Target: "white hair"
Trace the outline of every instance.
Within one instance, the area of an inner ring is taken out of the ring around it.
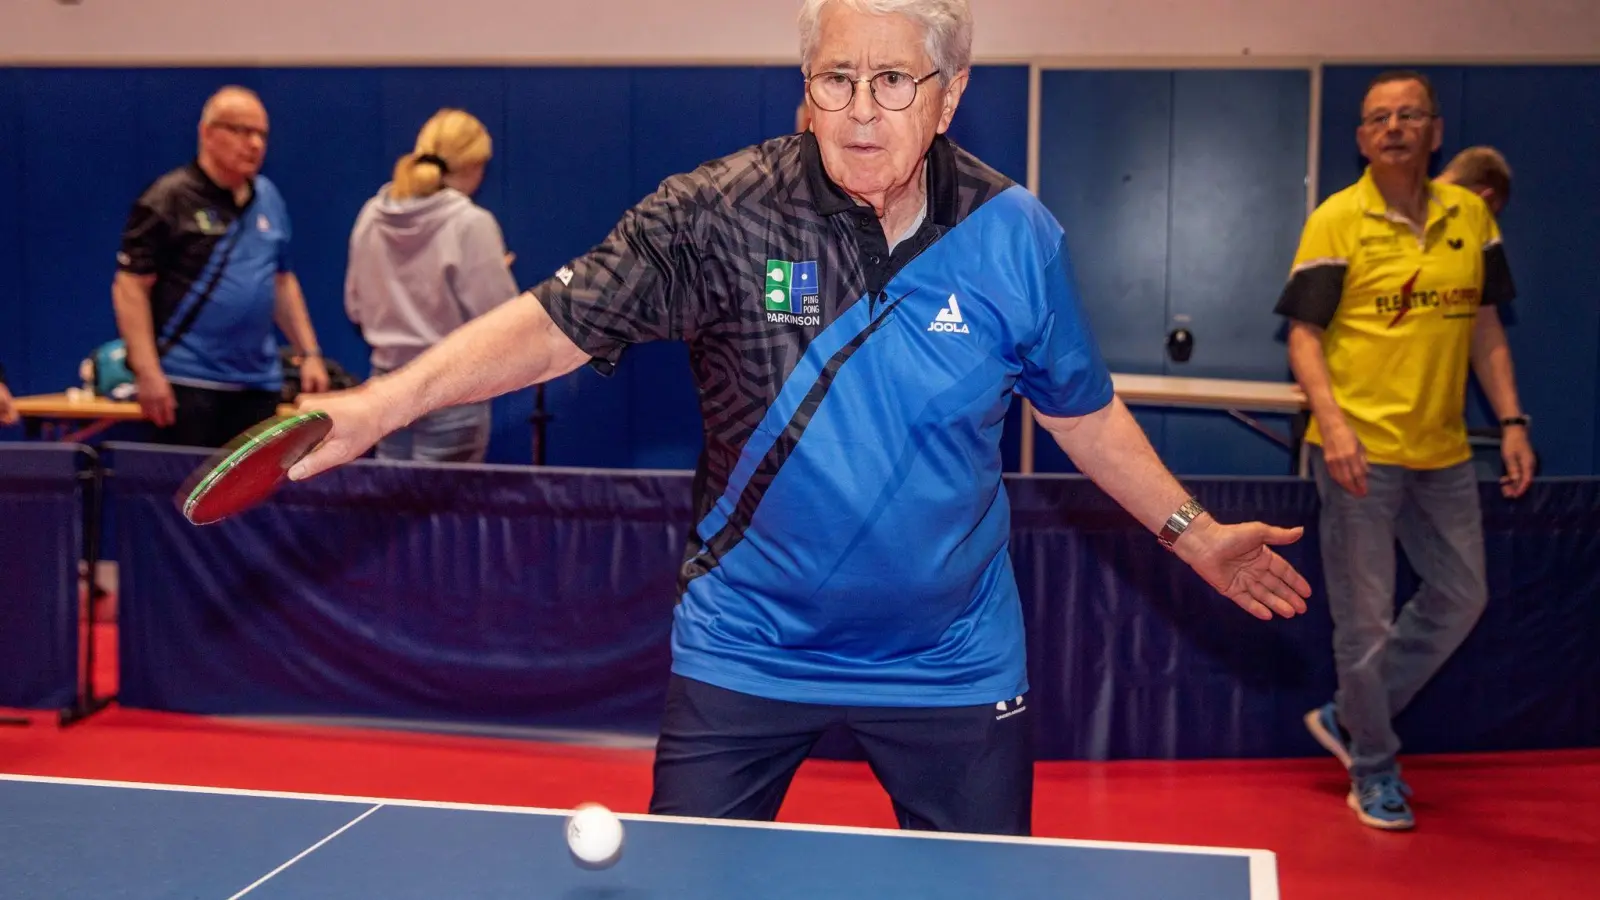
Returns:
[[[921,26],[925,36],[925,50],[940,74],[940,81],[946,83],[957,74],[970,66],[973,34],[973,20],[968,0],[805,0],[798,17],[802,66],[807,65],[819,40],[821,12],[828,3],[837,3],[863,13],[878,15],[902,15]]]

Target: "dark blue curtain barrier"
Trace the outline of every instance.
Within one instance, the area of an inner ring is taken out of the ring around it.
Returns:
[[[121,553],[121,703],[129,706],[212,714],[355,717],[653,734],[664,692],[675,573],[690,517],[691,478],[683,473],[357,463],[307,484],[289,486],[266,505],[233,521],[197,530],[179,517],[171,496],[201,456],[163,448],[107,444]],[[1041,758],[1080,759],[1293,756],[1315,751],[1298,718],[1332,692],[1331,622],[1319,595],[1307,616],[1263,624],[1219,597],[1091,484],[1071,475],[1012,478],[1014,557],[1028,621],[1036,729]],[[1600,733],[1600,481],[1543,481],[1522,501],[1503,501],[1492,483],[1483,486],[1493,599],[1470,640],[1399,721],[1409,751],[1455,751],[1595,745]],[[1308,528],[1305,539],[1284,551],[1321,592],[1314,489],[1308,481],[1251,479],[1196,482],[1200,499],[1224,519],[1256,518]],[[824,755],[851,755],[848,743],[827,742]],[[1402,598],[1416,582],[1402,564]]]
[[[33,709],[65,708],[72,702],[78,687],[79,563],[83,549],[83,474],[92,463],[91,452],[82,446],[54,444],[0,444],[0,706]]]
[[[1009,482],[1014,511],[1013,554],[1025,604],[1041,756],[1062,759],[1273,757],[1319,752],[1300,726],[1303,712],[1331,698],[1335,683],[1331,621],[1324,597],[1315,485],[1301,480],[1215,480],[1191,484],[1203,503],[1225,522],[1255,519],[1307,530],[1299,543],[1279,550],[1312,583],[1308,615],[1264,623],[1237,609],[1165,552],[1092,484],[1075,478],[1033,477]],[[1481,484],[1491,595],[1489,607],[1471,637],[1395,723],[1409,753],[1600,745],[1600,580],[1600,480],[1541,481],[1522,500],[1503,500],[1494,482]],[[1399,555],[1397,604],[1409,597],[1418,580]]]
[[[654,729],[664,691],[673,585],[690,511],[687,475],[545,471],[531,468],[400,465],[363,461],[304,484],[287,484],[270,502],[238,518],[202,528],[189,525],[178,512],[172,496],[202,456],[190,451],[107,444],[118,500],[121,680],[118,697],[122,705],[215,714],[366,716],[644,732]]]

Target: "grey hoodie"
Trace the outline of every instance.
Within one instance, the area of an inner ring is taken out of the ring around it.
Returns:
[[[427,198],[392,200],[386,184],[361,210],[351,233],[345,295],[346,312],[372,348],[372,366],[391,369],[405,364],[458,327],[517,295],[518,289],[506,263],[503,235],[492,214],[474,204],[468,196],[448,187]]]

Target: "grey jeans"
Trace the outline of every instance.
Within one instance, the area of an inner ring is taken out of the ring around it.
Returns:
[[[375,457],[384,460],[480,463],[484,460],[491,430],[491,401],[442,408],[421,417],[407,427],[396,431],[382,438],[376,448]],[[389,371],[374,367],[374,376]]]
[[[1353,779],[1394,769],[1400,744],[1390,722],[1440,668],[1476,625],[1487,603],[1486,571],[1477,473],[1470,462],[1440,470],[1414,470],[1391,466],[1369,465],[1367,497],[1356,498],[1331,479],[1319,447],[1311,447],[1311,464],[1320,497],[1321,548],[1328,605],[1334,622],[1334,646],[1338,685],[1335,701],[1340,722],[1350,734]],[[1395,617],[1396,539],[1423,583]]]

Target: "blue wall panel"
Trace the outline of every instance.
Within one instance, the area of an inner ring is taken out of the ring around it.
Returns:
[[[795,132],[796,115],[803,96],[804,87],[801,72],[797,66],[773,66],[759,69],[761,96],[761,133],[763,140]]]
[[[1308,130],[1309,72],[1301,71],[1194,71],[1177,73],[1174,83],[1172,210],[1169,267],[1169,327],[1188,323],[1196,335],[1195,351],[1188,362],[1166,362],[1167,374],[1224,378],[1283,379],[1288,369],[1282,345],[1275,341],[1276,323],[1269,313],[1286,278],[1305,217]]]
[[[350,230],[362,205],[385,179],[392,161],[383,154],[380,112],[381,76],[375,71],[356,69],[263,69],[258,76],[259,91],[272,119],[272,141],[263,169],[285,196],[293,230],[291,250],[313,324],[324,352],[361,376],[365,374],[367,349],[344,314],[343,297]]]
[[[0,217],[0,364],[5,367],[10,388],[15,393],[27,392],[30,382],[26,352],[26,323],[23,290],[23,273],[21,188],[23,180],[22,154],[15,150],[23,146],[21,91],[21,75],[14,71],[0,69],[0,147],[14,149],[0,154],[0,210],[9,211]],[[8,436],[9,429],[0,428],[0,437]]]
[[[1269,311],[1285,277],[1304,215],[1310,80],[1307,70],[1099,71],[1045,71],[1041,84],[1040,196],[1063,223],[1089,318],[1109,365],[1115,372],[1288,380],[1283,345],[1274,339],[1279,324]],[[1286,449],[1218,411],[1134,411],[1168,466],[1185,475],[1283,474],[1292,467]],[[1185,363],[1168,359],[1166,336],[1180,325],[1195,335],[1195,354]],[[1043,434],[1035,469],[1051,472],[1068,466]],[[1288,422],[1268,418],[1267,424],[1287,439]]]
[[[119,239],[132,200],[160,173],[147,171],[138,152],[129,153],[129,141],[139,133],[139,82],[122,70],[24,70],[21,74],[22,121],[25,138],[20,150],[23,172],[19,220],[28,224],[22,235],[22,294],[28,346],[27,389],[32,392],[59,391],[78,382],[77,366],[93,347],[117,336],[110,291]]]
[[[503,154],[509,202],[502,223],[517,258],[513,268],[520,285],[528,289],[545,280],[561,266],[603,240],[626,209],[637,200],[632,187],[631,160],[632,133],[631,78],[627,69],[529,69],[512,69],[507,76],[507,147]],[[546,385],[546,406],[554,418],[547,431],[547,463],[570,466],[628,467],[626,378],[615,376],[605,379],[586,367]],[[527,410],[534,405],[523,391]],[[525,428],[519,433],[531,439],[531,430]]]
[[[1600,67],[1569,67],[1475,67],[1465,70],[1460,146],[1488,144],[1505,152],[1515,177],[1512,198],[1500,221],[1520,298],[1515,304],[1515,324],[1507,329],[1523,404],[1536,420],[1533,435],[1544,475],[1600,473],[1600,448],[1595,419],[1600,413],[1600,301],[1600,217],[1595,213],[1600,186]],[[1484,423],[1493,410],[1475,389],[1474,419]],[[1529,98],[1559,98],[1560,124],[1551,123],[1551,107]]]
[[[1019,184],[1027,184],[1027,172],[1029,68],[1025,66],[979,66],[974,69],[948,133],[952,140]]]
[[[1311,74],[1307,70],[1179,71],[1174,76],[1168,330],[1187,326],[1196,340],[1188,362],[1165,361],[1167,375],[1276,381],[1291,381],[1284,345],[1276,339],[1280,321],[1271,312],[1294,255],[1305,214]],[[1294,466],[1287,448],[1247,428],[1220,410],[1167,412],[1161,450],[1168,466],[1181,473],[1213,475],[1288,474]],[[1290,427],[1285,417],[1259,417],[1287,441]]]
[[[1038,196],[1062,224],[1086,315],[1109,366],[1116,372],[1160,374],[1164,364],[1162,337],[1167,316],[1167,268],[1171,180],[1172,76],[1167,71],[1046,71],[1042,73]],[[1035,469],[1041,472],[1071,471],[1071,463],[1042,430],[1037,434]],[[1160,449],[1162,414],[1136,410],[1136,416]]]

